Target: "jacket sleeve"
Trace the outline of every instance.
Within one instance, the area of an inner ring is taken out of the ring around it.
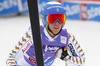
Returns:
[[[31,38],[31,28],[29,28],[27,32],[21,37],[20,42],[19,40],[15,47],[9,54],[8,58],[6,62],[7,66],[13,66],[17,65],[17,61],[22,57],[26,49],[24,48],[27,47],[27,43]]]
[[[72,58],[67,59],[65,58],[67,64],[71,65],[72,66],[83,66],[85,62],[85,55],[83,51],[83,50],[78,42],[75,38],[73,34],[68,34],[69,36],[69,42],[67,48],[68,48],[68,52],[71,57]]]

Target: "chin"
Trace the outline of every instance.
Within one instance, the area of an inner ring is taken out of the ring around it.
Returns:
[[[59,29],[55,30],[54,29],[53,33],[56,34],[61,30]]]
[[[55,32],[53,33],[56,34],[59,32],[59,31]]]

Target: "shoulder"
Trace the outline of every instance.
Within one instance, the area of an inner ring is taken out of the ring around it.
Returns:
[[[67,32],[67,29],[63,29],[61,30]]]
[[[72,43],[76,45],[77,43],[78,45],[78,40],[77,42],[75,35],[71,33],[68,33],[69,43]]]
[[[65,34],[69,35],[68,36],[68,39],[71,40],[73,40],[74,42],[75,38],[74,34],[67,32],[67,29],[62,29],[62,33]]]
[[[69,40],[75,40],[75,36],[71,33],[68,33]]]

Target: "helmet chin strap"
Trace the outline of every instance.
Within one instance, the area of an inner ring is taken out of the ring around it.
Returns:
[[[62,26],[60,30],[57,34],[52,33],[54,32],[49,28],[49,24],[47,27],[50,32],[55,36],[59,34],[61,32],[62,28]]]

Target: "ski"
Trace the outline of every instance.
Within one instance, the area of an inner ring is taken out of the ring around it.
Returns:
[[[36,59],[36,62],[37,66],[44,66],[43,56],[42,49],[41,39],[40,30],[39,18],[38,11],[38,4],[37,0],[27,0],[28,2],[28,6],[29,10],[30,20],[32,31],[33,40],[34,44],[33,43],[35,52]]]

